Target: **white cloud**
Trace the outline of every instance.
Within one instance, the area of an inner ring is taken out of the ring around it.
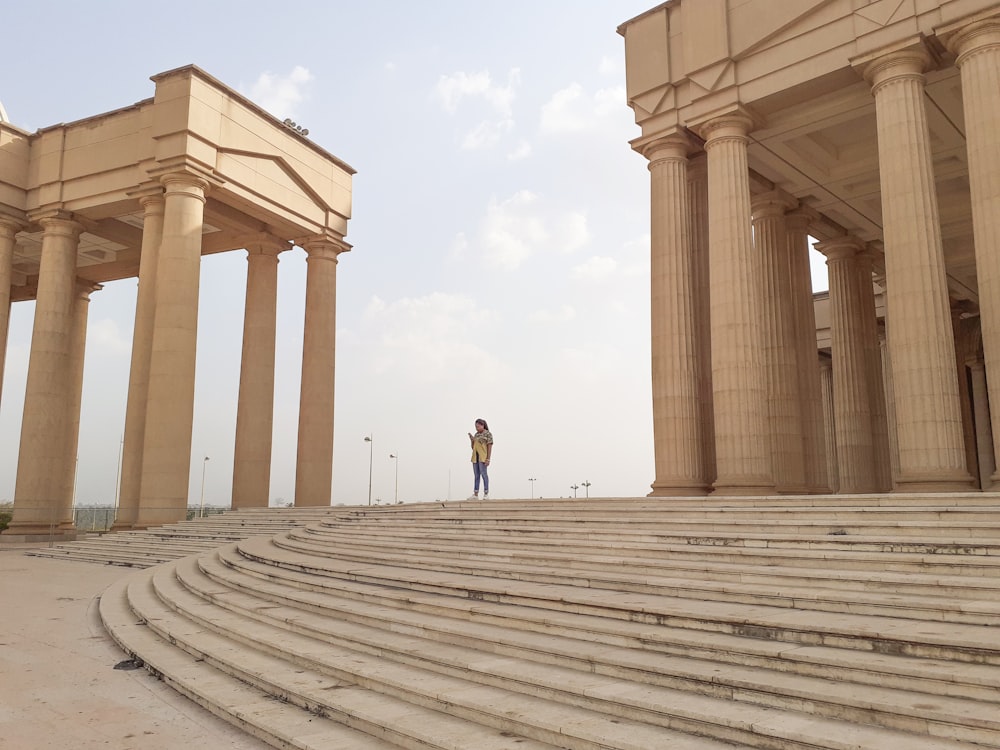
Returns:
[[[599,129],[617,121],[623,121],[621,110],[626,98],[624,87],[618,87],[599,90],[592,94],[588,93],[578,83],[574,83],[555,93],[542,108],[540,128],[544,134],[561,134],[585,132]]]
[[[508,72],[507,82],[506,86],[495,86],[488,71],[482,71],[474,73],[459,72],[440,77],[435,88],[435,93],[442,103],[446,111],[452,114],[456,113],[460,102],[467,98],[480,98],[490,105],[493,111],[506,118],[510,117],[512,110],[512,103],[516,95],[516,89],[520,83],[520,70],[515,68]]]
[[[459,232],[455,237],[452,243],[451,248],[450,257],[454,260],[460,260],[466,255],[469,245],[467,237],[464,232]]]
[[[585,214],[578,212],[557,211],[546,205],[537,194],[522,189],[504,201],[491,200],[480,228],[479,243],[483,253],[483,262],[488,268],[511,271],[517,269],[528,257],[545,252],[572,252],[586,245],[590,238]]]
[[[496,122],[484,121],[471,131],[466,134],[460,147],[464,150],[479,150],[497,145],[505,134],[513,129],[513,120],[505,119]]]
[[[570,305],[564,305],[554,310],[543,309],[535,311],[528,316],[531,321],[543,323],[564,323],[572,321],[576,318],[576,309]]]
[[[295,116],[295,106],[308,97],[308,85],[313,79],[312,74],[304,66],[296,66],[286,75],[280,75],[269,72],[262,73],[251,87],[250,98],[269,112],[280,118]]]
[[[618,57],[602,56],[598,69],[600,74],[605,75],[616,75],[622,72],[623,68],[622,62]]]
[[[130,352],[131,346],[131,339],[123,336],[115,320],[104,318],[97,320],[91,320],[88,325],[87,336],[87,345],[88,349],[96,348],[117,353]]]
[[[400,299],[389,304],[373,296],[365,312],[365,324],[374,329],[369,339],[373,344],[372,358],[377,375],[405,369],[408,378],[425,382],[449,381],[475,363],[481,373],[499,373],[499,364],[491,354],[479,346],[485,333],[497,319],[497,314],[472,297],[436,292],[422,297]]]
[[[522,140],[517,145],[507,156],[508,161],[518,161],[528,157],[531,153],[532,149],[530,144],[526,141]]]
[[[573,270],[573,276],[578,279],[599,280],[608,277],[614,273],[618,265],[616,260],[612,258],[593,256],[582,264],[577,266]]]

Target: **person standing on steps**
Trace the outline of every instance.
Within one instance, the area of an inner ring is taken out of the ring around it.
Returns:
[[[487,422],[483,419],[476,419],[475,424],[476,434],[468,433],[472,450],[472,462],[474,474],[474,492],[468,499],[478,499],[479,495],[480,479],[482,479],[484,500],[489,498],[489,488],[488,467],[490,463],[493,446],[493,437],[488,428]]]

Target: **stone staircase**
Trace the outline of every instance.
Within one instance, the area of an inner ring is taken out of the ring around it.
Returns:
[[[215,549],[226,544],[257,535],[272,535],[282,531],[351,512],[354,508],[328,507],[324,508],[259,508],[235,510],[139,531],[121,531],[70,542],[57,543],[47,547],[38,547],[25,551],[27,555],[131,567],[144,568],[190,555]]]
[[[570,748],[574,750],[710,750],[736,748],[860,750],[948,750],[1000,747],[1000,495],[940,497],[629,499],[470,502],[351,508],[270,536],[258,535],[129,575],[103,593],[100,608],[105,625],[123,649],[184,694],[278,748],[317,750],[384,748],[471,750]]]

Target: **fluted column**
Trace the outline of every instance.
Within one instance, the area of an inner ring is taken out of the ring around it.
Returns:
[[[821,397],[825,443],[824,467],[826,472],[826,478],[825,482],[830,492],[835,493],[839,492],[839,477],[836,436],[836,420],[835,416],[832,359],[820,355],[819,362]]]
[[[13,518],[8,531],[12,535],[35,535],[53,532],[57,535],[72,535],[71,525],[60,528],[67,455],[70,399],[69,376],[74,309],[75,270],[81,225],[62,214],[54,214],[37,220],[43,230],[41,258],[21,429]]]
[[[708,158],[711,300],[711,334],[717,477],[713,489],[720,494],[767,494],[774,491],[768,430],[762,346],[760,267],[753,260],[747,156],[747,136],[752,124],[750,117],[738,113],[713,119],[700,128]]]
[[[712,388],[710,289],[707,157],[703,152],[688,162],[689,243],[691,250],[692,291],[694,299],[695,341],[697,365],[697,376],[698,420],[701,433],[702,473],[707,486],[712,486],[716,477],[714,414]]]
[[[817,243],[816,249],[826,255],[829,277],[831,348],[833,367],[833,400],[839,491],[846,494],[872,492],[876,490],[875,460],[869,385],[864,336],[863,310],[858,277],[858,254],[862,249],[859,242],[849,236]]]
[[[873,252],[865,247],[857,256],[857,266],[861,321],[861,332],[871,415],[871,430],[874,454],[875,490],[887,492],[892,489],[892,468],[890,456],[889,437],[885,398],[885,390],[878,332],[877,312],[873,281]]]
[[[335,331],[336,309],[336,278],[337,256],[348,248],[345,244],[328,238],[313,238],[300,243],[307,252],[307,277],[295,487],[295,507],[318,507],[331,505],[334,419]]]
[[[886,265],[888,312],[895,326],[889,343],[896,398],[896,408],[901,473],[896,488],[903,491],[942,491],[970,489],[971,479],[965,467],[954,347],[928,127],[923,98],[925,68],[930,58],[922,48],[893,52],[870,63],[865,70],[875,97]]]
[[[658,141],[643,150],[648,159],[651,178],[651,307],[653,410],[655,476],[650,496],[703,494],[706,490],[699,414],[691,247],[690,242],[687,170],[689,142],[685,136],[673,136]]]
[[[972,359],[967,362],[971,376],[972,396],[973,400],[978,458],[980,489],[989,490],[993,483],[992,476],[996,470],[994,445],[991,428],[991,420],[985,364],[981,360]]]
[[[13,254],[16,243],[16,233],[22,229],[20,223],[0,217],[0,403],[2,403],[2,384],[3,384],[10,314]]]
[[[288,248],[288,244],[268,239],[247,244],[248,265],[239,396],[236,425],[232,498],[232,508],[267,507],[269,498],[273,417],[277,297],[277,280],[278,254]]]
[[[966,137],[984,358],[990,403],[1000,403],[1000,251],[1000,142],[997,137],[1000,127],[1000,19],[995,17],[964,27],[949,40],[949,46],[957,55],[956,64],[960,67]],[[1000,447],[1000,419],[993,422],[992,445]],[[993,482],[1000,481],[1000,474],[992,477]],[[994,454],[993,465],[999,464]]]
[[[795,202],[775,191],[754,197],[752,204],[754,238],[757,260],[760,265],[763,285],[762,325],[765,380],[767,387],[768,419],[772,457],[772,470],[777,490],[782,493],[804,494],[806,489],[803,430],[796,351],[794,304],[785,213]]]
[[[126,413],[122,451],[122,462],[119,493],[119,503],[113,530],[130,529],[137,519],[139,506],[150,366],[153,340],[158,252],[163,233],[164,199],[160,190],[139,199],[144,212],[142,238]]]
[[[74,525],[73,508],[77,476],[78,451],[87,329],[89,313],[90,294],[101,289],[102,285],[86,281],[76,280],[73,307],[73,315],[67,373],[68,387],[66,448],[60,522],[64,528],[72,529]]]
[[[799,408],[801,416],[804,467],[807,490],[812,493],[825,493],[830,491],[827,467],[826,448],[819,367],[817,361],[816,321],[809,254],[809,225],[814,214],[802,207],[785,214],[789,257],[795,338],[795,358],[798,381]]]
[[[187,507],[192,437],[200,268],[206,181],[188,173],[171,173],[160,178],[165,188],[162,240],[159,247],[155,284],[155,306],[143,446],[139,512],[133,527],[141,528],[184,519]]]

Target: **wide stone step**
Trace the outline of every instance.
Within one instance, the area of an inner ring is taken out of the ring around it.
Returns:
[[[818,568],[824,571],[870,570],[968,576],[1000,576],[1000,556],[961,554],[949,550],[945,554],[848,550],[787,549],[765,546],[760,547],[689,543],[640,542],[625,534],[618,539],[601,542],[552,534],[522,537],[505,535],[501,539],[503,547],[512,556],[524,551],[553,552],[575,557],[597,550],[622,556],[637,562],[650,558],[672,562],[704,561],[735,564],[744,569],[761,566],[787,566],[797,568]],[[497,543],[498,534],[490,529],[472,529],[460,526],[435,527],[389,524],[363,529],[357,526],[323,524],[307,526],[310,534],[322,535],[326,539],[375,540],[381,543],[398,546],[411,544],[415,534],[433,534],[436,543],[462,542],[471,546]]]
[[[281,539],[249,539],[239,543],[240,554],[271,566],[377,585],[406,587],[417,591],[453,594],[475,600],[500,602],[661,625],[713,630],[795,643],[835,643],[839,646],[884,652],[909,654],[972,662],[1000,664],[1000,629],[971,624],[928,621],[847,613],[821,613],[792,606],[792,600],[783,606],[689,599],[653,593],[620,591],[426,570],[373,563],[362,564],[287,549],[280,545]]]
[[[555,565],[563,569],[583,571],[611,571],[632,576],[675,575],[720,581],[752,582],[793,586],[812,586],[934,595],[947,591],[949,598],[1000,598],[1000,579],[989,577],[946,576],[912,572],[897,573],[874,566],[869,570],[838,570],[806,568],[771,563],[759,571],[749,569],[745,561],[724,562],[679,560],[662,552],[656,557],[649,556],[638,559],[632,554],[615,554],[616,550],[592,546],[584,550],[564,551],[558,547],[551,547],[543,551],[526,548],[513,550],[484,534],[472,540],[461,534],[446,538],[436,534],[432,544],[418,537],[352,533],[347,529],[313,526],[287,532],[289,539],[334,546],[347,541],[354,550],[378,554],[389,551],[402,557],[432,558],[439,554],[454,558],[505,565],[512,562],[531,566]],[[995,571],[1000,573],[1000,559]]]
[[[757,667],[859,683],[920,690],[936,694],[990,701],[995,698],[997,673],[992,666],[822,646],[798,645],[720,632],[659,625],[654,627],[628,621],[489,602],[434,593],[423,594],[405,589],[369,586],[338,578],[325,577],[283,569],[249,560],[234,545],[198,559],[203,571],[228,587],[270,596],[316,612],[315,607],[332,607],[339,602],[338,618],[354,621],[368,604],[376,607],[379,621],[407,623],[406,627],[464,633],[464,627],[485,627],[498,645],[510,637],[516,647],[523,632],[530,639],[555,633],[576,643],[597,643],[603,649],[622,647],[656,655],[689,657],[716,662]],[[549,650],[558,659],[578,659],[578,653],[563,654]],[[649,668],[649,663],[643,661],[639,668]],[[455,623],[450,630],[444,623]]]
[[[643,684],[841,719],[942,736],[959,736],[971,741],[1000,740],[1000,718],[993,704],[922,692],[914,679],[909,690],[859,685],[755,667],[732,665],[725,667],[708,661],[582,641],[569,635],[546,635],[396,611],[326,595],[287,597],[288,589],[247,578],[237,582],[211,555],[199,560],[189,559],[176,563],[177,577],[189,590],[231,611],[278,625],[294,623],[294,630],[322,640],[334,639],[356,649],[458,676],[470,674],[496,685],[518,685],[530,677],[531,689],[560,693],[575,682],[587,682],[587,695],[598,690],[596,674],[604,677],[603,694],[620,696]],[[483,653],[497,655],[484,660]]]
[[[715,581],[650,574],[634,578],[616,571],[589,570],[585,573],[554,565],[543,567],[511,561],[489,563],[486,559],[470,560],[447,556],[410,557],[404,552],[367,553],[354,547],[338,548],[279,534],[274,539],[274,544],[285,549],[313,556],[335,555],[338,560],[364,564],[369,562],[407,567],[419,560],[419,570],[508,578],[524,581],[626,592],[658,594],[664,593],[683,598],[810,609],[834,613],[849,612],[935,620],[941,620],[947,615],[952,621],[974,624],[992,624],[1000,614],[1000,598],[966,598],[956,608],[957,597],[905,594],[889,591],[851,591],[803,584],[796,587],[785,583],[764,584],[760,583]]]
[[[326,628],[321,637],[322,650],[317,650],[315,634],[307,632],[310,619],[317,624],[321,618],[297,613],[291,628],[279,612],[270,625],[264,617],[251,620],[210,605],[181,585],[170,569],[159,569],[153,577],[155,589],[165,602],[200,624],[249,643],[276,644],[274,654],[341,679],[433,707],[445,707],[437,693],[447,696],[447,709],[453,714],[502,728],[517,716],[516,732],[539,739],[559,742],[568,748],[587,747],[598,735],[616,747],[667,747],[672,737],[661,730],[671,728],[767,748],[842,747],[843,738],[868,746],[908,739],[912,748],[964,746],[947,738],[952,732],[965,732],[988,740],[990,729],[914,720],[928,734],[946,733],[946,738],[930,738],[805,715],[792,710],[778,711],[752,703],[727,700],[556,667],[543,668],[517,660],[456,647],[447,648],[410,636],[385,634],[386,646],[367,652],[341,637],[338,628]],[[260,604],[245,595],[228,593],[230,599],[243,598],[249,610]],[[827,737],[839,738],[832,746]],[[965,716],[971,722],[980,717]]]
[[[201,659],[195,659],[153,633],[146,623],[131,610],[127,598],[128,581],[123,580],[114,584],[103,593],[100,602],[101,618],[111,636],[128,655],[139,659],[147,669],[180,693],[214,714],[228,721],[254,736],[278,748],[294,747],[300,750],[398,750],[403,747],[350,728],[346,725],[280,700],[243,682],[231,678]]]
[[[912,535],[861,533],[849,533],[841,528],[832,528],[820,534],[796,533],[773,533],[769,524],[754,528],[749,525],[737,531],[720,529],[711,525],[695,532],[667,524],[659,528],[623,526],[538,524],[525,522],[507,525],[499,519],[454,518],[449,525],[470,529],[495,529],[497,533],[509,537],[563,538],[599,542],[629,541],[651,543],[677,543],[759,548],[764,547],[792,549],[897,552],[928,554],[966,554],[1000,556],[1000,529],[992,530],[992,536],[976,537],[971,529],[957,528],[957,535],[927,525],[915,527]],[[440,523],[424,521],[424,525],[410,524],[414,531],[422,529],[431,532],[440,527]],[[359,528],[378,524],[375,518],[350,522]]]
[[[524,696],[471,681],[444,676],[349,649],[329,641],[320,642],[294,632],[236,616],[199,599],[181,586],[169,565],[148,573],[153,586],[130,584],[128,601],[156,632],[189,653],[289,701],[349,723],[358,721],[358,715],[378,716],[381,724],[388,725],[404,747],[461,748],[494,748],[592,750],[607,746],[632,750],[662,746],[687,750],[731,747],[656,726],[606,717],[593,711]],[[231,658],[234,642],[242,645],[238,661]],[[184,616],[163,610],[167,602]]]

